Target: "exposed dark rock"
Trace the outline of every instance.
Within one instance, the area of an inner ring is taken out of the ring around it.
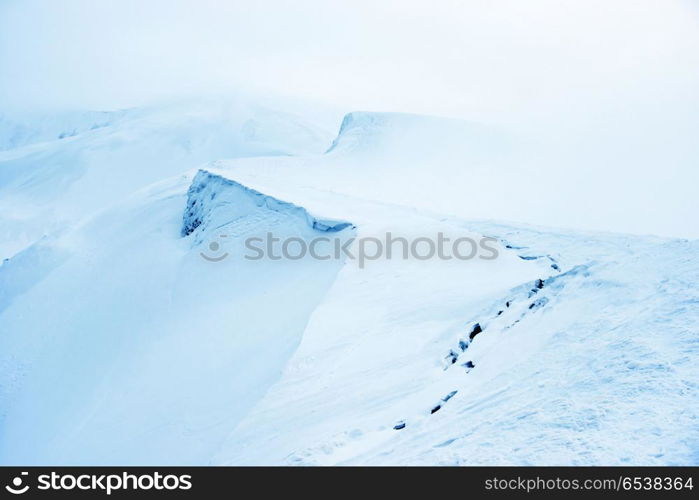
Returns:
[[[450,350],[449,354],[444,358],[451,364],[455,364],[458,359],[458,353],[452,350]]]
[[[483,331],[480,324],[476,323],[472,329],[469,335],[469,339],[472,340],[474,339],[476,335],[477,335]]]
[[[444,397],[442,399],[443,402],[447,402],[459,391],[455,390],[453,391],[452,391]]]
[[[541,258],[538,256],[526,256],[518,255],[518,256],[520,259],[529,261],[530,260],[535,260]]]

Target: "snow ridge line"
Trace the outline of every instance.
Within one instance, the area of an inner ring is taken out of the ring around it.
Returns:
[[[187,197],[187,203],[183,217],[183,223],[180,236],[185,237],[191,234],[206,221],[207,217],[217,203],[213,202],[219,195],[227,190],[237,190],[249,197],[258,207],[263,207],[276,212],[283,212],[297,216],[305,220],[309,227],[316,231],[329,233],[338,232],[348,227],[354,227],[351,222],[321,218],[313,215],[304,207],[267,195],[233,180],[203,169],[197,172],[188,190]]]

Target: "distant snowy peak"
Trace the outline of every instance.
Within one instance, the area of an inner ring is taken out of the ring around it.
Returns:
[[[250,102],[222,100],[187,101],[110,111],[91,111],[85,110],[50,112],[6,113],[0,115],[0,152],[39,143],[59,140],[77,136],[91,131],[107,128],[113,133],[120,128],[144,132],[159,132],[168,136],[177,130],[197,138],[204,131],[210,135],[227,134],[232,142],[244,144],[256,154],[267,152],[280,155],[319,152],[326,148],[332,137],[325,127],[294,113],[269,109]]]
[[[333,141],[331,146],[326,153],[329,153],[335,150],[344,150],[351,149],[364,143],[374,135],[386,122],[386,113],[352,112],[345,115],[343,119],[337,136]]]
[[[43,115],[35,114],[26,114],[18,115],[6,114],[0,115],[0,151],[17,148],[37,143],[63,139],[75,136],[82,133],[107,127],[116,123],[129,112],[121,109],[121,111],[98,111],[64,112]]]
[[[325,154],[367,153],[376,154],[402,152],[423,156],[445,153],[458,156],[480,154],[498,155],[511,150],[511,140],[506,132],[487,125],[457,119],[405,113],[356,111],[346,114],[342,121],[338,134]]]

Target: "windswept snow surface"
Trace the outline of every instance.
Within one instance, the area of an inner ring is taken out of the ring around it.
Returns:
[[[697,363],[699,311],[697,242],[651,239],[557,232],[487,223],[466,223],[465,228],[490,234],[521,248],[506,251],[512,255],[531,255],[546,263],[552,255],[561,271],[538,269],[544,285],[540,290],[533,281],[493,291],[494,274],[453,280],[453,288],[442,295],[435,292],[434,275],[421,275],[416,269],[400,276],[381,269],[350,273],[343,269],[329,296],[315,312],[302,343],[285,370],[284,376],[233,432],[216,459],[227,464],[509,465],[694,464],[699,460],[697,434]],[[340,310],[346,318],[367,318],[363,321],[345,319],[345,335],[335,339],[327,334]],[[356,286],[358,281],[377,290],[389,285],[383,296]],[[484,330],[468,344],[468,337],[476,323]],[[452,353],[459,355],[456,363],[443,370]],[[428,284],[432,292],[416,297]]]
[[[347,115],[337,138],[317,148],[321,135],[299,133],[298,119],[253,126],[255,138],[267,127],[274,139],[254,147],[236,132],[230,145],[216,120],[204,129],[138,128],[126,112],[115,125],[40,144],[32,135],[18,135],[24,145],[7,150],[0,168],[2,202],[42,200],[56,217],[43,219],[41,210],[29,211],[32,231],[20,234],[21,209],[0,220],[9,259],[0,266],[0,464],[529,464],[699,464],[699,367],[699,246],[697,241],[563,230],[481,220],[507,216],[519,202],[524,216],[540,207],[534,181],[507,164],[516,140],[493,128],[451,120],[396,114],[359,112]],[[361,238],[380,237],[389,231],[399,237],[494,237],[500,255],[495,260],[379,259],[360,264],[356,259],[245,260],[245,239],[272,234],[309,240],[330,235],[351,243],[354,254]],[[172,138],[212,140],[216,147],[195,147],[191,156],[173,153]],[[94,162],[97,134],[105,134],[107,166],[125,154],[120,173]],[[31,159],[33,154],[62,160],[54,164]],[[99,185],[110,192],[103,198],[89,191]],[[237,159],[189,165],[233,154]],[[69,155],[92,158],[88,164],[68,160]],[[152,155],[139,145],[157,141]],[[165,121],[179,123],[180,110]]]

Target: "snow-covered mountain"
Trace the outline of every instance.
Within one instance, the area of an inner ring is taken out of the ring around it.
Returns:
[[[45,120],[35,127],[4,121],[0,165],[0,231],[4,261],[0,269],[0,464],[696,464],[699,460],[698,409],[699,242],[695,241],[557,229],[484,220],[521,218],[545,205],[536,196],[548,187],[509,163],[518,139],[497,128],[453,120],[402,114],[357,112],[346,115],[335,138],[312,120],[249,106],[179,106]],[[389,233],[412,237],[492,238],[499,257],[493,260],[379,259],[361,264],[353,259],[244,259],[246,241],[269,234],[307,244],[322,237],[357,242]]]
[[[332,134],[312,121],[288,112],[273,111],[245,100],[183,102],[114,112],[63,113],[56,115],[0,116],[0,258],[6,258],[42,236],[66,228],[144,187],[213,159],[265,155],[285,155],[321,152],[332,139]]]

